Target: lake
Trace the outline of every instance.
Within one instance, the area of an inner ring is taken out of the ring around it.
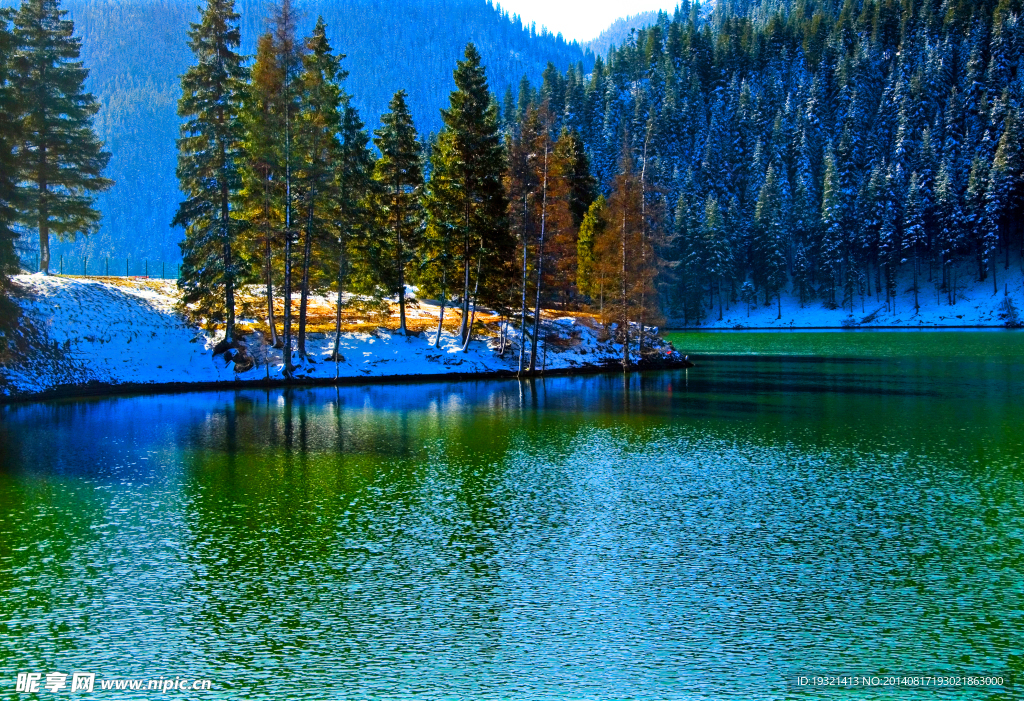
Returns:
[[[796,679],[816,675],[1000,675],[1003,687],[899,691],[900,698],[1019,698],[1024,651],[1024,334],[987,332],[788,334],[690,333],[673,338],[698,364],[692,370],[536,380],[406,384],[122,397],[0,406],[0,696],[13,692],[16,674],[84,671],[103,679],[209,679],[213,688],[199,697],[230,699],[553,699],[892,698],[896,691],[806,689]]]

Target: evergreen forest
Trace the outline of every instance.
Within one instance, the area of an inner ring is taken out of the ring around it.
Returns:
[[[86,257],[90,274],[104,274],[109,259],[110,273],[141,275],[163,261],[170,277],[180,259],[178,247],[182,231],[170,226],[180,194],[175,173],[180,78],[194,59],[187,45],[189,25],[200,17],[199,0],[63,0],[60,4],[82,42],[81,59],[89,71],[85,88],[94,95],[100,108],[94,120],[96,133],[112,156],[106,174],[116,185],[98,195],[97,206],[104,217],[96,234],[69,242],[53,242],[55,264],[63,254],[67,270],[81,275]],[[481,0],[398,0],[386,4],[373,0],[295,0],[297,31],[304,36],[313,31],[318,16],[323,16],[333,46],[346,56],[347,86],[356,107],[368,123],[375,126],[396,90],[407,89],[409,105],[419,131],[425,135],[441,129],[439,109],[447,103],[454,63],[470,40],[479,48],[494,90],[516,85],[524,74],[538,80],[548,61],[563,69],[581,62],[587,71],[594,60],[584,49]],[[266,31],[273,0],[237,0],[242,53],[250,59],[256,55],[258,37]],[[35,267],[39,248],[25,238],[20,245],[23,260]],[[21,0],[0,0],[0,5],[16,9]]]
[[[917,307],[925,280],[952,304],[965,283],[989,280],[997,293],[1002,274],[1019,264],[1024,240],[1021,109],[1024,92],[1024,27],[1019,0],[792,0],[760,3],[719,3],[708,16],[697,3],[686,2],[597,61],[592,73],[546,71],[542,85],[504,95],[505,131],[515,133],[532,105],[555,115],[555,127],[580,135],[597,180],[606,191],[621,174],[622,151],[628,150],[640,166],[647,221],[659,258],[658,290],[662,309],[685,323],[699,323],[731,304],[770,304],[790,290],[804,303],[861,311],[868,297],[888,304],[906,293]]]
[[[340,335],[343,305],[381,311],[397,300],[400,334],[413,293],[441,302],[441,310],[458,308],[462,343],[468,348],[478,305],[500,313],[502,353],[509,329],[518,330],[520,369],[535,370],[542,308],[593,311],[623,343],[623,365],[631,364],[630,333],[644,357],[644,328],[670,319],[697,325],[736,305],[781,307],[784,294],[831,309],[864,310],[867,302],[917,307],[926,291],[953,304],[966,284],[990,283],[993,294],[1024,252],[1022,120],[1024,33],[1019,0],[807,0],[719,3],[710,10],[686,1],[593,62],[546,66],[539,81],[496,89],[480,49],[468,42],[457,60],[436,133],[418,127],[413,89],[393,92],[376,129],[366,126],[344,57],[323,15],[303,34],[301,6],[282,0],[268,7],[252,56],[243,51],[243,16],[233,0],[208,0],[188,33],[189,66],[181,76],[176,178],[182,194],[172,224],[185,230],[181,271],[182,309],[200,323],[226,330],[221,352],[241,352],[235,330],[240,288],[260,289],[271,343],[304,356],[309,297],[334,296]],[[91,155],[79,165],[86,191],[107,189],[99,142],[84,133]],[[7,184],[12,211],[31,210],[32,187]],[[83,227],[96,229],[96,217],[83,210]],[[82,120],[98,110],[86,99]]]

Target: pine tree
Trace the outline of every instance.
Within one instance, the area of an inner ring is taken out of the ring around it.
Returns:
[[[181,245],[183,260],[179,285],[182,291],[181,304],[195,317],[225,324],[225,348],[235,342],[235,291],[242,277],[242,266],[235,259],[233,250],[242,222],[232,215],[232,202],[241,187],[240,168],[244,130],[240,117],[246,73],[239,52],[240,34],[233,0],[208,0],[200,22],[192,24],[189,34],[189,45],[198,62],[182,76],[182,91],[178,111],[185,121],[181,128],[177,174],[181,188],[187,198],[179,207],[173,225],[186,227],[186,236]]]
[[[551,265],[546,266],[544,288],[545,296],[553,302],[560,301],[564,308],[575,295],[575,275],[577,268],[576,254],[579,225],[576,221],[576,209],[590,207],[585,195],[581,196],[577,187],[577,179],[589,180],[589,176],[584,172],[581,178],[581,168],[586,166],[586,162],[580,163],[581,154],[575,136],[564,128],[551,148],[547,198],[546,224]]]
[[[937,219],[936,246],[939,262],[942,268],[942,288],[947,294],[947,300],[950,305],[955,304],[955,294],[950,273],[957,254],[963,248],[966,235],[966,225],[951,158],[945,157],[942,162],[936,182],[936,205]]]
[[[716,285],[717,291],[719,311],[719,320],[723,319],[723,280],[725,276],[732,267],[732,255],[726,235],[724,222],[719,204],[713,195],[708,195],[705,207],[702,235],[703,240],[702,246],[711,295],[713,304]]]
[[[893,186],[894,174],[891,166],[886,176],[886,182],[880,202],[881,214],[879,232],[879,264],[882,271],[882,277],[886,294],[887,309],[894,310],[895,302],[897,269],[900,259],[901,244],[899,239],[898,216],[894,200],[896,188]]]
[[[977,276],[978,281],[985,281],[990,271],[994,250],[994,238],[986,220],[986,196],[988,189],[990,168],[985,159],[978,154],[971,163],[965,196],[964,209],[967,232],[973,248],[978,271]]]
[[[536,215],[535,194],[539,185],[535,150],[542,128],[539,112],[534,106],[526,105],[518,125],[506,142],[507,155],[506,160],[507,165],[504,182],[508,205],[508,220],[511,233],[515,235],[518,246],[516,261],[522,261],[517,277],[519,282],[520,349],[519,358],[519,374],[525,370],[525,361],[527,330],[527,301],[529,289],[529,255],[537,227],[534,221]],[[444,216],[431,215],[431,226],[443,227],[442,231],[449,235],[448,242],[461,237],[458,228],[463,220],[458,204],[459,199],[454,191],[447,197],[434,199],[444,202],[451,208]],[[447,178],[443,181],[432,177],[431,188],[445,188],[452,191],[456,186],[455,181]],[[450,142],[447,131],[442,137]]]
[[[461,334],[464,348],[468,348],[471,335],[470,301],[472,297],[470,283],[474,270],[479,270],[475,287],[482,301],[501,296],[504,268],[509,264],[514,243],[509,233],[507,214],[508,204],[502,182],[505,166],[497,118],[497,107],[490,94],[480,56],[473,44],[467,44],[464,60],[458,62],[454,75],[456,90],[450,94],[450,106],[441,113],[450,142],[449,157],[436,163],[431,177],[449,181],[451,192],[461,200],[439,214],[459,217],[454,221],[439,222],[440,226],[458,230],[462,239],[457,253],[462,269],[462,311]]]
[[[915,171],[912,175],[909,183],[906,202],[903,213],[903,235],[902,242],[904,251],[909,253],[912,258],[913,285],[915,312],[920,311],[919,295],[920,253],[925,241],[924,214],[924,204],[921,191],[919,174]]]
[[[241,168],[242,188],[238,199],[242,215],[249,226],[244,244],[250,249],[250,255],[254,260],[262,256],[262,270],[271,342],[274,347],[281,346],[277,334],[274,304],[274,269],[275,251],[282,244],[284,227],[283,148],[279,136],[285,129],[279,102],[283,86],[284,76],[278,61],[273,34],[267,33],[259,38],[255,61],[251,69],[251,79],[244,93],[244,104],[241,116],[244,125],[245,139],[243,146],[244,162]]]
[[[599,196],[590,206],[580,227],[577,242],[577,263],[576,284],[580,293],[598,301],[603,317],[603,303],[604,287],[597,263],[595,245],[607,227],[605,212],[607,205],[604,196]]]
[[[786,263],[783,245],[784,229],[780,178],[773,164],[769,169],[758,200],[755,216],[755,231],[754,252],[756,263],[755,271],[759,274],[755,279],[765,291],[765,305],[769,303],[774,296],[778,299],[778,318],[781,318],[781,293],[786,281]]]
[[[295,193],[295,175],[297,168],[297,150],[294,145],[296,121],[300,110],[301,82],[300,78],[303,67],[303,44],[297,40],[296,29],[297,17],[290,0],[281,0],[272,9],[270,24],[281,78],[281,88],[276,105],[279,119],[283,128],[278,132],[279,144],[283,158],[279,177],[283,179],[284,259],[284,321],[283,325],[284,375],[291,378],[292,372],[292,338],[293,246],[297,237],[297,228]]]
[[[452,291],[457,284],[458,268],[457,242],[461,240],[459,223],[463,222],[459,205],[461,199],[456,189],[457,184],[449,178],[432,176],[427,183],[424,204],[427,216],[427,223],[419,258],[421,267],[417,275],[419,286],[425,293],[439,300],[440,304],[438,325],[434,340],[434,348],[439,348],[444,325],[445,313]],[[442,132],[431,150],[430,161],[435,172],[439,169],[444,173],[445,165],[454,159],[451,132]]]
[[[568,185],[568,203],[574,227],[578,229],[597,195],[597,183],[591,172],[590,160],[581,137],[577,131],[564,128],[559,137],[559,156],[564,168],[562,175]]]
[[[704,283],[706,279],[706,271],[705,266],[707,254],[704,248],[704,240],[701,234],[706,210],[697,203],[698,193],[690,172],[687,176],[675,211],[676,235],[680,265],[680,290],[684,325],[702,322],[706,314],[704,302]]]
[[[369,136],[355,108],[347,104],[343,111],[340,132],[341,143],[336,163],[337,184],[334,203],[336,220],[333,254],[336,267],[336,289],[337,299],[334,349],[331,358],[336,361],[340,360],[339,352],[342,314],[346,285],[351,275],[353,252],[357,249],[359,240],[365,240],[372,234],[369,195],[371,191],[374,160],[369,148]]]
[[[547,102],[543,102],[539,115],[539,128],[531,150],[536,174],[537,189],[534,193],[534,208],[538,210],[535,215],[537,236],[535,265],[536,273],[534,315],[529,372],[534,373],[536,369],[541,318],[541,301],[544,280],[546,251],[545,246],[548,242],[549,213],[555,209],[556,199],[553,191],[556,180],[554,176],[554,144],[551,137],[553,126]]]
[[[19,263],[15,248],[17,233],[15,228],[17,196],[15,170],[14,147],[18,140],[19,125],[16,119],[18,109],[15,93],[9,81],[14,42],[14,37],[8,26],[10,11],[0,9],[0,354],[4,350],[6,333],[14,327],[17,321],[18,307],[11,299],[13,289],[10,277],[19,271]]]
[[[1024,134],[1021,129],[1019,109],[1013,109],[1007,116],[1003,133],[999,141],[990,172],[989,187],[986,197],[986,219],[993,235],[998,239],[1002,238],[1006,253],[1005,269],[1009,269],[1010,236],[1015,230],[1019,237],[1024,231],[1021,221],[1021,211],[1024,204]],[[998,292],[997,283],[993,280],[994,289]]]
[[[811,149],[806,133],[802,135],[797,159],[795,179],[795,192],[793,208],[793,221],[794,237],[798,242],[798,246],[806,250],[814,251],[820,243],[820,224],[821,220],[820,197],[813,171]],[[801,292],[801,301],[803,301],[804,292]]]
[[[62,240],[75,240],[78,234],[92,234],[98,230],[101,214],[96,208],[94,194],[109,188],[114,183],[101,175],[111,158],[94,133],[93,119],[99,109],[97,100],[83,89],[88,73],[80,61],[81,40],[74,36],[74,24],[60,8],[59,0],[24,0],[14,18],[15,54],[12,79],[18,90],[21,147],[18,157],[18,177],[22,184],[19,208],[21,222],[38,231],[40,250],[40,272],[49,273],[51,234]]]
[[[646,271],[639,269],[639,249],[642,244],[642,190],[628,142],[624,140],[616,177],[608,203],[607,227],[596,243],[597,256],[601,267],[600,273],[607,282],[609,290],[608,305],[613,316],[617,321],[623,347],[622,365],[624,370],[632,365],[630,350],[630,319],[636,316],[636,293],[643,284]]]
[[[838,170],[833,152],[830,148],[825,154],[825,170],[822,200],[822,239],[819,266],[829,287],[828,306],[833,309],[837,307],[836,294],[841,268],[841,252],[843,233],[842,193],[840,187]]]
[[[307,50],[303,59],[304,70],[300,77],[301,95],[301,108],[296,120],[295,145],[298,158],[295,178],[304,221],[298,347],[300,357],[306,358],[306,325],[315,244],[317,260],[323,261],[322,252],[336,239],[335,226],[338,218],[336,208],[339,193],[337,169],[340,164],[340,146],[339,137],[343,110],[349,101],[339,84],[348,74],[339,66],[343,56],[335,56],[326,36],[326,24],[320,17],[306,46]]]
[[[385,293],[397,295],[400,315],[399,334],[406,335],[406,302],[405,289],[407,269],[412,265],[422,237],[423,217],[421,202],[423,180],[420,158],[420,147],[410,113],[406,105],[405,91],[398,91],[389,105],[390,112],[382,117],[382,127],[375,131],[374,142],[381,154],[375,165],[373,179],[375,184],[374,195],[379,224],[379,278]]]

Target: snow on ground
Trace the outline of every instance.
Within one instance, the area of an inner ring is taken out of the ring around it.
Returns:
[[[716,329],[820,328],[875,327],[916,328],[966,326],[1005,326],[1008,320],[1004,310],[1004,298],[1009,297],[1024,321],[1024,275],[1018,265],[1005,272],[1001,264],[998,272],[998,293],[994,293],[991,279],[983,282],[972,281],[966,273],[962,276],[955,304],[951,306],[945,292],[939,292],[937,284],[921,280],[919,295],[920,311],[915,310],[911,282],[906,276],[901,277],[899,289],[903,290],[890,310],[886,309],[884,294],[880,299],[873,297],[855,297],[853,314],[848,305],[843,309],[829,310],[819,298],[800,305],[798,295],[783,292],[781,319],[775,299],[768,307],[761,304],[748,310],[746,304],[733,304],[730,309],[723,309],[723,320],[718,320],[717,296],[714,309],[709,311],[701,328]],[[672,319],[672,327],[683,327],[683,319]]]
[[[20,275],[14,279],[25,293],[20,301],[27,325],[35,330],[28,359],[0,367],[0,396],[33,394],[68,386],[139,384],[211,383],[283,379],[283,353],[262,343],[260,333],[245,337],[248,352],[258,362],[252,370],[236,374],[234,364],[212,353],[221,336],[212,335],[190,324],[175,311],[175,283],[125,280],[115,284],[95,279],[34,275]],[[334,351],[334,334],[308,334],[306,361],[294,355],[296,379],[370,378],[374,377],[512,372],[518,368],[518,330],[509,328],[511,346],[499,358],[496,338],[475,338],[464,353],[457,335],[443,331],[439,348],[434,348],[435,332],[403,337],[381,328],[372,333],[342,333],[339,362],[328,359]],[[538,363],[548,370],[595,367],[622,360],[622,345],[603,339],[603,331],[587,318],[567,317],[546,320]],[[678,359],[678,353],[659,338],[649,341],[665,358]]]

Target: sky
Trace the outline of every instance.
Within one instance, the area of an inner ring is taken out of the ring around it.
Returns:
[[[619,18],[645,11],[662,9],[672,12],[675,8],[677,0],[579,0],[503,0],[499,2],[493,0],[510,14],[518,14],[526,25],[536,21],[538,32],[543,25],[552,33],[561,33],[566,40],[586,41],[594,38],[614,21]]]

